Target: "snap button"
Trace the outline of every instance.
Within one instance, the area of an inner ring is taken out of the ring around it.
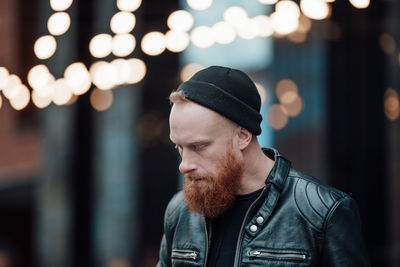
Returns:
[[[251,224],[250,229],[252,232],[256,232],[258,228],[256,225],[252,225]]]
[[[264,220],[263,217],[259,216],[260,217],[257,217],[256,221],[258,224],[262,224]]]

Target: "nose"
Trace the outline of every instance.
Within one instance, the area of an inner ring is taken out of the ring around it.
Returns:
[[[194,169],[195,171],[195,165],[189,157],[182,154],[181,162],[179,166],[179,171],[184,174],[192,172]]]

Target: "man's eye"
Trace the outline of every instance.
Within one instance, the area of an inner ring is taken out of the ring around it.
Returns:
[[[206,145],[191,145],[190,147],[192,151],[198,151],[202,150],[205,146]]]

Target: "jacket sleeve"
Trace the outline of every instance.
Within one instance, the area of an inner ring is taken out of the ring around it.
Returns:
[[[321,266],[370,266],[362,236],[361,227],[358,210],[354,201],[351,197],[345,196],[339,200],[333,207],[328,216],[325,227],[325,239],[322,252]]]

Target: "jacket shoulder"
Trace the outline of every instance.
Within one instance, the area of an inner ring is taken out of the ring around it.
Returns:
[[[165,213],[165,222],[170,225],[176,225],[176,224],[184,210],[187,210],[187,206],[184,202],[183,197],[183,191],[179,191],[172,197],[167,206]]]
[[[342,201],[350,197],[343,192],[309,175],[303,173],[291,168],[288,178],[289,182],[292,186],[294,202],[301,215],[315,228],[319,231],[323,229],[327,220],[332,213]]]

